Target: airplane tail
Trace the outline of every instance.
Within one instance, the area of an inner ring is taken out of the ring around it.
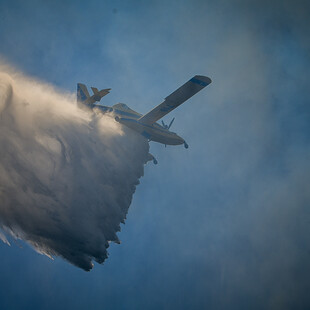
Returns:
[[[101,98],[109,93],[111,89],[104,89],[100,91],[99,92],[97,88],[91,87],[91,88],[94,94],[95,95],[90,96],[86,86],[84,84],[78,83],[77,86],[77,101],[91,107],[93,107],[94,103],[101,100]]]

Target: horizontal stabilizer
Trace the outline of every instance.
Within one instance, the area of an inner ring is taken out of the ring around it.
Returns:
[[[94,94],[98,94],[99,92],[97,88],[93,87],[91,87],[92,90]]]
[[[138,121],[148,124],[152,124],[176,108],[194,95],[205,87],[211,83],[211,79],[204,76],[196,75],[183,85],[171,94],[165,98],[165,101],[143,116]]]
[[[107,88],[109,89],[104,89],[100,91],[99,90],[99,95],[101,98],[108,94],[110,92],[111,88]]]

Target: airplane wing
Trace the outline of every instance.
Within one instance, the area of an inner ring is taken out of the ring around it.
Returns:
[[[165,99],[162,103],[146,114],[141,117],[138,121],[148,124],[152,124],[176,108],[198,92],[211,83],[211,79],[204,76],[196,75],[183,85],[167,97]]]

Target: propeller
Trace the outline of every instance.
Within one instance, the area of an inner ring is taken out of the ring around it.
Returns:
[[[170,123],[169,125],[166,125],[163,120],[161,121],[164,128],[169,130],[171,126],[175,119],[176,118],[173,118]]]

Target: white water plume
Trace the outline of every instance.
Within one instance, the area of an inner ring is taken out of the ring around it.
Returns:
[[[48,85],[31,79],[13,71],[2,65],[0,77],[0,226],[5,233],[28,242],[39,252],[51,256],[60,256],[79,267],[89,271],[93,266],[92,260],[102,263],[107,257],[107,250],[110,241],[119,242],[116,234],[125,218],[139,179],[142,175],[149,148],[147,141],[142,137],[117,123],[109,116],[81,110],[76,106],[74,95],[61,93]],[[0,233],[0,239],[8,243],[6,236]]]

